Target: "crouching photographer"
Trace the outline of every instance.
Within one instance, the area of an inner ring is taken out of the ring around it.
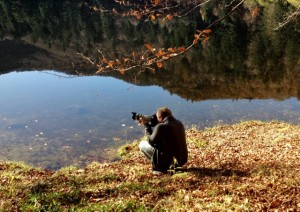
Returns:
[[[152,163],[153,174],[160,174],[165,173],[169,170],[170,166],[183,166],[187,162],[188,156],[185,131],[183,124],[178,120],[174,118],[170,109],[166,107],[161,107],[163,108],[158,108],[156,114],[151,116],[146,116],[141,114],[133,113],[132,119],[139,121],[138,122],[145,127],[145,132],[147,136],[147,140],[140,142],[139,147],[140,150],[145,156],[148,160],[149,159]]]

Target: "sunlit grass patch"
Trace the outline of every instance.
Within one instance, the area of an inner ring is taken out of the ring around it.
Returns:
[[[105,183],[107,183],[118,180],[121,180],[116,174],[112,173],[108,174],[105,175],[100,177],[100,180]]]
[[[151,190],[152,189],[150,184],[146,183],[148,182],[143,183],[133,182],[124,182],[124,183],[120,185],[119,189],[121,190],[129,193],[137,191],[138,192],[147,192]]]
[[[186,172],[181,172],[177,173],[176,172],[173,176],[172,174],[172,178],[176,180],[180,180],[180,178],[184,178],[188,177],[189,174]]]
[[[287,0],[287,2],[288,2],[292,5],[296,7],[296,6],[300,6],[300,1],[298,0]]]
[[[31,210],[38,211],[59,211],[65,206],[71,207],[73,205],[77,205],[80,203],[81,199],[81,191],[79,190],[74,189],[69,192],[55,192],[47,191],[49,192],[43,191],[35,192],[30,196],[28,197],[28,201],[22,206],[23,210],[27,211]]]
[[[138,143],[136,140],[135,142],[128,144],[124,145],[120,148],[119,148],[118,152],[118,156],[120,156],[122,158],[129,158],[132,154],[132,152],[134,152],[138,150]]]
[[[125,211],[133,211],[142,212],[153,211],[151,206],[148,206],[148,205],[137,200],[118,200],[120,201],[113,202],[111,201],[103,203],[96,203],[87,208],[88,210],[103,212],[110,211],[114,211],[118,212]],[[82,210],[85,211],[87,210]]]
[[[62,174],[60,175],[73,173],[79,170],[78,169],[78,168],[74,166],[67,166],[69,167],[64,167],[60,169],[57,171],[56,172],[57,175]]]

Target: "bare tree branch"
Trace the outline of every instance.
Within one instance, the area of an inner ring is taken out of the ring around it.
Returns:
[[[148,69],[154,72],[156,67],[160,68],[163,66],[162,63],[168,61],[173,58],[177,57],[184,54],[197,44],[200,42],[206,43],[209,39],[209,35],[212,31],[211,30],[212,27],[217,24],[230,15],[240,6],[246,1],[244,0],[232,0],[232,2],[225,7],[233,6],[228,13],[214,21],[208,26],[204,29],[196,31],[194,35],[194,40],[189,46],[185,47],[176,47],[165,50],[161,48],[157,49],[153,47],[149,44],[145,43],[146,51],[138,57],[133,53],[132,58],[125,58],[113,60],[108,61],[105,57],[103,53],[99,51],[101,55],[102,59],[99,63],[93,61],[89,58],[81,54],[81,56],[87,60],[93,65],[99,69],[94,73],[97,74],[103,73],[111,71],[118,71],[123,74],[127,71],[138,68],[140,69],[139,73],[147,69]],[[212,0],[206,0],[203,2],[198,4],[191,9],[193,10],[204,5]],[[188,14],[191,12],[186,12],[183,16]],[[180,17],[179,15],[176,16]]]
[[[284,16],[284,18],[282,22],[278,23],[278,25],[275,29],[274,27],[274,30],[278,30],[280,29],[292,21],[296,19],[299,14],[300,16],[300,6],[297,7],[295,11],[288,13]]]
[[[178,15],[178,17],[182,17],[186,16],[192,12],[196,9],[210,2],[212,0],[206,0],[206,1],[199,4],[198,4],[191,9],[185,13],[181,15]]]

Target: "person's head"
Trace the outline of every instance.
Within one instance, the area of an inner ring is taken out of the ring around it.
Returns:
[[[171,110],[169,108],[165,107],[160,107],[162,108],[158,108],[156,114],[157,118],[159,123],[163,121],[165,117],[166,118],[167,116],[171,116],[172,114]]]

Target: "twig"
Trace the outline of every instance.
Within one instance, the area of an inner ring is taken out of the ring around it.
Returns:
[[[197,5],[184,14],[182,15],[178,15],[178,17],[182,17],[186,16],[196,9],[210,2],[212,0],[208,0],[206,1],[201,3]]]
[[[294,19],[296,19],[297,16],[300,15],[300,5],[295,11],[288,14],[283,20],[283,21],[278,24],[278,27],[274,28],[274,30],[278,30],[283,27]]]

